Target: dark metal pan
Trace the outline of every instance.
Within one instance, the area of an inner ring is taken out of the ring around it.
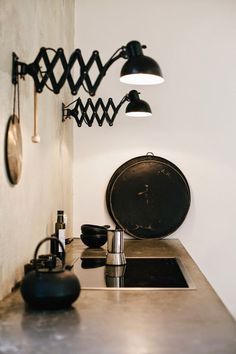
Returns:
[[[22,168],[22,139],[20,125],[20,119],[14,114],[9,117],[7,128],[5,142],[5,155],[7,174],[11,183],[16,184],[19,182],[21,174]]]
[[[116,226],[123,229],[128,234],[138,239],[157,238],[162,238],[174,232],[183,222],[186,216],[190,206],[190,191],[188,183],[185,177],[179,168],[171,162],[161,157],[147,154],[148,155],[136,157],[126,162],[117,169],[112,176],[107,187],[106,194],[106,202],[108,211]]]

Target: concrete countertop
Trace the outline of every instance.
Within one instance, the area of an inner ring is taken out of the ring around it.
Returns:
[[[198,354],[236,354],[236,323],[180,242],[172,239],[160,240],[152,240],[125,240],[125,255],[134,257],[141,256],[179,257],[195,286],[195,289],[181,290],[156,290],[152,291],[118,290],[82,290],[80,296],[71,309],[55,311],[38,311],[27,308],[24,303],[18,290],[0,303],[0,353],[45,354],[88,354],[177,354],[181,353]],[[85,249],[80,240],[75,239],[67,248],[69,262],[75,261],[83,253],[90,253],[95,256],[97,251],[91,252]]]

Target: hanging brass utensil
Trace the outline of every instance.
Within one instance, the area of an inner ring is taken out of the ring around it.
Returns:
[[[22,139],[20,125],[20,119],[14,114],[9,117],[6,136],[6,163],[8,176],[12,184],[18,184],[21,174],[22,166]]]
[[[5,140],[5,157],[7,173],[9,179],[12,184],[17,184],[20,179],[22,168],[22,138],[20,124],[20,101],[19,84],[14,86],[13,114],[10,117],[8,121]],[[16,102],[18,100],[18,115],[15,114]]]

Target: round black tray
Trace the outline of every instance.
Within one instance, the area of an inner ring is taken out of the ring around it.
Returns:
[[[112,176],[107,187],[106,194],[106,202],[108,211],[111,217],[117,226],[133,237],[141,239],[154,238],[162,238],[174,232],[183,222],[186,216],[190,206],[190,191],[188,183],[185,177],[179,168],[171,162],[161,157],[147,154],[148,155],[136,157],[126,162],[117,169]]]

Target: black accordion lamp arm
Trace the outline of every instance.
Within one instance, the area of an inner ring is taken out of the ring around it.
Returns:
[[[93,52],[87,64],[84,63],[80,49],[76,49],[72,54],[68,62],[65,57],[63,49],[59,48],[57,51],[51,48],[46,48],[42,47],[33,63],[27,64],[20,61],[17,55],[13,52],[12,61],[12,83],[15,85],[18,81],[18,77],[23,78],[28,74],[33,78],[37,92],[41,93],[45,86],[56,94],[58,94],[65,83],[67,81],[73,95],[76,95],[81,86],[88,92],[90,96],[94,96],[98,87],[110,66],[117,60],[125,55],[124,47],[120,48],[118,54],[111,57],[107,63],[103,66],[98,51]],[[95,63],[99,72],[99,73],[93,85],[89,75],[89,71]],[[80,76],[73,79],[71,72],[77,63],[80,65]],[[59,79],[56,78],[54,71],[59,62],[64,70]],[[54,57],[50,60],[48,53],[49,49],[54,52]],[[47,69],[42,71],[40,63]],[[49,80],[51,84],[48,84]]]

